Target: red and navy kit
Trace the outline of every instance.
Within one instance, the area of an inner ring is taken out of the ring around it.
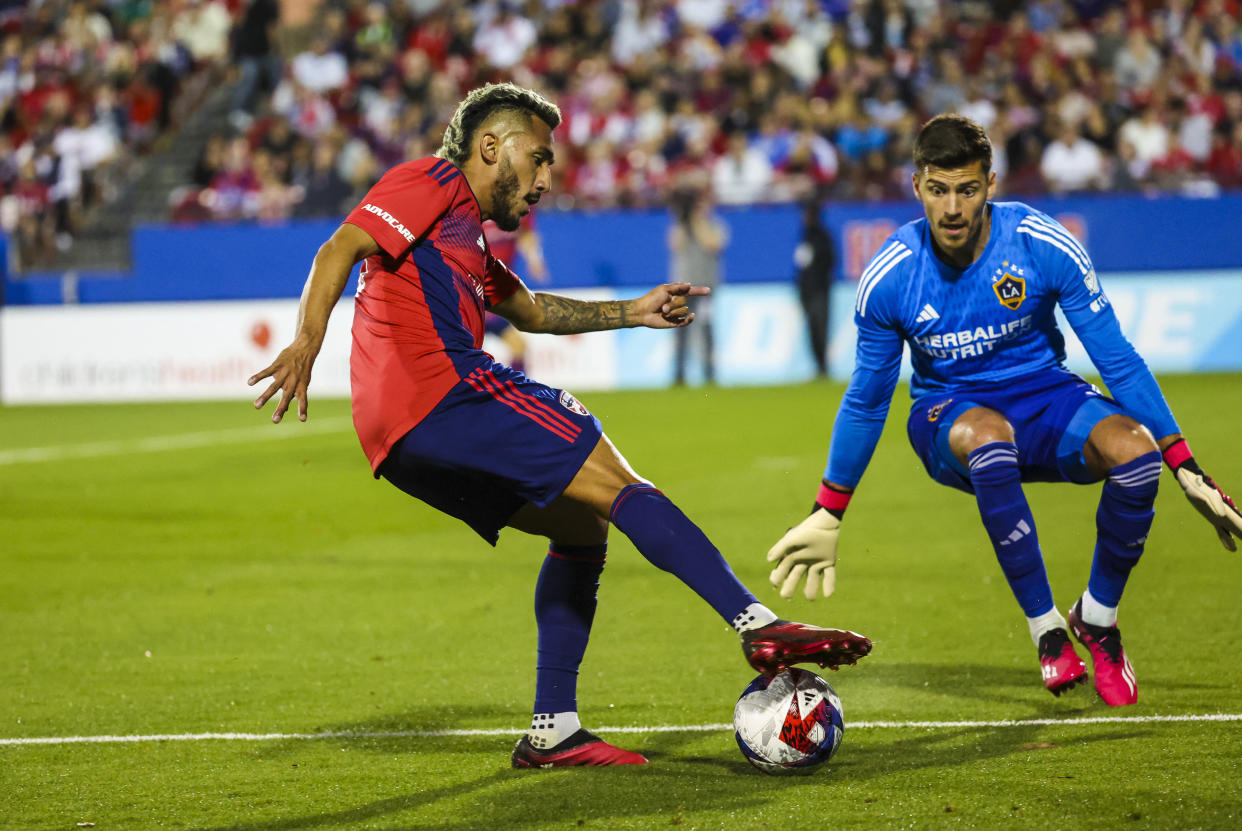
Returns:
[[[533,231],[534,227],[534,211],[522,218],[519,230],[507,231],[500,229],[493,221],[488,220],[483,223],[484,234],[494,258],[507,265],[512,266],[516,264],[519,255],[518,240],[523,231]],[[485,330],[488,334],[500,335],[510,328],[511,324],[500,316],[488,313],[485,319]]]
[[[544,507],[566,488],[603,434],[598,420],[568,392],[542,385],[495,361],[482,348],[485,311],[523,288],[520,279],[492,254],[483,230],[479,205],[459,169],[443,159],[429,158],[402,164],[387,172],[345,220],[372,235],[383,251],[364,262],[356,298],[351,359],[351,393],[355,428],[374,473],[436,508],[464,521],[493,544],[512,513],[528,501]]]
[[[492,220],[487,220],[483,225],[485,235],[492,254],[499,260],[511,266],[515,264],[519,255],[518,246],[518,241],[523,232],[535,232],[535,213],[533,209],[529,214],[521,218],[519,228],[513,231],[506,231],[500,228]]]
[[[420,422],[461,379],[491,359],[482,349],[484,310],[512,296],[522,282],[491,254],[484,233],[477,200],[459,169],[445,160],[432,157],[401,164],[387,172],[345,220],[367,231],[383,250],[363,263],[355,305],[350,375],[355,427],[373,470],[377,470],[394,443]]]

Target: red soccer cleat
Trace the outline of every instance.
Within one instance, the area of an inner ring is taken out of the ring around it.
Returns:
[[[787,667],[800,663],[813,663],[836,670],[840,665],[852,665],[871,651],[872,645],[869,639],[853,631],[830,629],[778,619],[767,625],[741,633],[742,647],[746,658],[754,669],[772,677]]]
[[[1040,662],[1045,686],[1054,696],[1058,696],[1087,680],[1086,665],[1076,653],[1065,629],[1058,627],[1041,635],[1038,647]]]
[[[1092,625],[1081,620],[1081,599],[1068,613],[1068,621],[1075,637],[1089,650],[1093,665],[1095,689],[1106,704],[1116,707],[1134,704],[1138,701],[1137,683],[1134,671],[1122,646],[1120,632],[1116,625],[1108,627]]]
[[[512,756],[512,767],[522,769],[579,766],[602,766],[647,764],[648,760],[640,754],[622,749],[611,745],[584,729],[580,729],[572,735],[549,750],[537,750],[524,735],[515,746]]]

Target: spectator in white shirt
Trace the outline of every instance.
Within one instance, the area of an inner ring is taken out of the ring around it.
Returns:
[[[1106,171],[1104,157],[1096,145],[1082,136],[1076,123],[1072,121],[1065,121],[1060,124],[1056,139],[1046,146],[1041,159],[1040,170],[1047,188],[1054,193],[1066,193],[1101,188],[1104,182]]]
[[[301,53],[294,58],[291,66],[293,77],[300,86],[313,93],[320,94],[342,88],[348,79],[348,65],[345,57],[338,52],[332,51],[328,39],[322,35],[313,40],[310,50]]]
[[[524,17],[515,14],[509,2],[503,2],[492,20],[480,26],[473,40],[474,49],[482,55],[489,66],[496,69],[510,69],[521,62],[527,50],[536,43],[538,31],[534,23]]]
[[[1124,89],[1131,92],[1149,89],[1159,75],[1162,65],[1162,59],[1158,50],[1153,46],[1144,29],[1136,25],[1128,33],[1125,46],[1117,53],[1114,64],[1114,69],[1118,83]]]
[[[1123,123],[1119,130],[1118,139],[1128,141],[1134,148],[1136,160],[1142,165],[1147,166],[1166,155],[1169,147],[1169,130],[1161,120],[1159,110],[1150,103],[1144,105],[1137,114]]]
[[[225,59],[229,49],[229,36],[232,25],[232,19],[226,7],[216,0],[186,0],[186,5],[177,13],[172,26],[173,37],[185,45],[196,63]]]
[[[746,204],[767,201],[774,178],[774,169],[764,153],[750,146],[744,132],[737,131],[729,135],[726,153],[715,161],[712,170],[712,185],[717,203],[728,205]]]
[[[619,17],[612,38],[612,55],[617,64],[628,67],[637,56],[651,53],[663,46],[669,39],[669,31],[652,0],[623,0]]]

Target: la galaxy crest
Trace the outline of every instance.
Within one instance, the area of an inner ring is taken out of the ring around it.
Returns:
[[[996,277],[993,283],[993,290],[1002,305],[1012,310],[1017,310],[1026,298],[1026,282],[1024,278],[1024,269],[1015,266],[1006,261],[995,271]]]

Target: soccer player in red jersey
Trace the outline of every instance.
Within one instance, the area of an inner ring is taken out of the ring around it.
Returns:
[[[490,218],[503,230],[514,230],[548,189],[554,156],[552,131],[560,122],[560,109],[539,95],[509,83],[477,88],[460,103],[436,156],[400,164],[386,173],[317,252],[301,301],[296,339],[248,383],[272,379],[254,403],[259,408],[281,391],[272,419],[278,423],[297,398],[299,420],[307,417],[307,387],[331,312],[355,264],[363,262],[355,306],[351,363],[352,406],[355,428],[375,475],[468,525],[494,545],[503,526],[548,538],[549,546],[535,590],[538,649],[534,719],[512,754],[515,768],[647,763],[642,755],[615,747],[581,728],[577,714],[576,679],[589,636],[610,523],[626,534],[645,558],[683,581],[736,629],[750,665],[770,675],[793,663],[853,664],[872,648],[861,634],[781,621],[741,584],[708,538],[661,492],[637,475],[604,434],[598,420],[567,391],[546,387],[499,363],[481,349],[484,311],[490,309],[525,331],[565,334],[638,326],[673,328],[691,323],[685,298],[708,291],[685,283],[662,284],[634,300],[588,302],[530,290],[490,249],[481,224]]]
[[[540,239],[535,227],[535,215],[533,211],[521,219],[518,229],[511,231],[502,230],[491,219],[483,223],[484,233],[493,257],[512,266],[521,256],[525,274],[538,283],[546,283],[548,276]],[[526,372],[527,343],[519,329],[506,319],[488,310],[485,316],[485,333],[499,339],[509,349],[509,355],[505,363],[517,371]]]

